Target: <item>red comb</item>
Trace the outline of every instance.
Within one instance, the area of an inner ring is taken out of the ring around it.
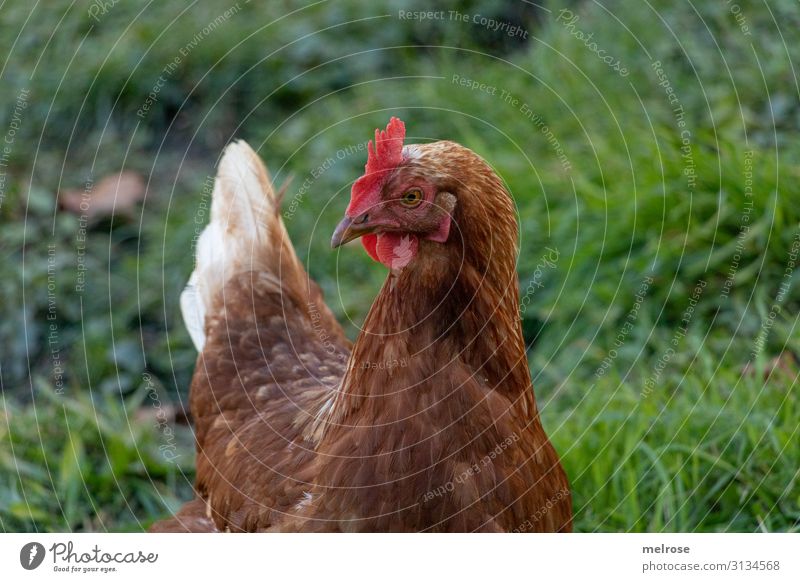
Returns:
[[[380,189],[392,170],[402,162],[403,157],[402,153],[405,134],[405,127],[403,121],[393,116],[384,131],[376,129],[374,142],[370,141],[368,145],[368,158],[365,168],[365,174],[354,183],[351,192],[351,200],[346,212],[347,216],[353,218],[357,216],[380,201]]]

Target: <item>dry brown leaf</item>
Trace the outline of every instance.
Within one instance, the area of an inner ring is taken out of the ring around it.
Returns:
[[[85,216],[90,220],[122,214],[129,215],[133,212],[135,205],[144,198],[146,185],[144,180],[138,173],[131,171],[124,171],[104,177],[91,188],[87,190],[70,189],[62,191],[60,195],[61,204],[64,209],[78,215]]]

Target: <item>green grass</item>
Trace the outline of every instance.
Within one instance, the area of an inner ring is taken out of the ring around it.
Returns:
[[[800,14],[793,2],[738,2],[753,33],[745,37],[724,3],[686,5],[664,2],[629,4],[612,14],[594,3],[568,3],[582,30],[631,71],[619,77],[556,19],[560,5],[550,2],[551,16],[519,5],[469,2],[459,9],[523,23],[531,32],[527,43],[499,38],[475,27],[384,19],[346,24],[352,18],[395,13],[409,3],[386,1],[367,14],[353,2],[323,3],[264,28],[283,12],[247,6],[197,47],[164,87],[144,121],[135,115],[163,67],[201,28],[232,4],[219,0],[190,8],[157,6],[136,19],[133,4],[119,3],[92,28],[86,5],[67,11],[68,3],[30,20],[11,56],[0,86],[6,104],[27,86],[32,96],[14,145],[9,183],[0,207],[0,295],[4,300],[0,322],[0,527],[8,531],[137,530],[174,509],[190,493],[193,448],[189,428],[175,425],[174,443],[154,417],[151,381],[165,410],[184,406],[195,354],[179,317],[178,296],[192,266],[191,248],[202,218],[202,188],[220,150],[235,135],[258,147],[279,183],[294,175],[285,203],[297,206],[286,225],[302,258],[326,292],[329,303],[353,336],[386,272],[355,249],[332,253],[327,242],[364,162],[363,155],[346,155],[298,195],[311,170],[342,149],[366,139],[393,114],[403,117],[412,140],[457,139],[485,157],[506,181],[517,203],[522,233],[519,272],[523,295],[531,278],[542,284],[532,294],[522,319],[542,417],[571,477],[579,531],[796,531],[800,526],[798,363],[798,271],[785,271],[800,230],[798,59],[800,55]],[[136,169],[151,179],[147,198],[134,217],[94,224],[87,233],[85,291],[76,293],[79,219],[55,208],[53,192],[124,167]],[[652,65],[658,59],[684,111],[690,138],[687,162],[676,115]],[[19,30],[28,10],[20,4],[0,11],[4,26]],[[452,84],[453,74],[499,88],[494,96]],[[562,158],[546,134],[520,111],[523,102],[536,112],[563,150]],[[63,395],[54,393],[54,346],[66,372]],[[43,43],[65,11],[66,15],[32,78]],[[555,266],[536,270],[547,247],[559,252]],[[83,34],[87,38],[70,66],[53,55],[70,54]],[[56,313],[54,336],[47,315],[53,297]],[[173,463],[163,445],[174,444],[181,456]],[[0,45],[8,53],[15,35],[3,35]],[[9,125],[11,111],[0,115],[0,132]],[[264,57],[300,36],[326,29]],[[519,101],[514,105],[498,97],[502,89]]]
[[[774,373],[767,378],[759,374],[742,375],[735,367],[727,367],[701,346],[702,337],[694,335],[686,349],[698,349],[691,365],[675,372],[646,398],[635,384],[615,374],[585,388],[585,395],[572,407],[551,414],[549,407],[560,408],[557,403],[549,403],[544,415],[556,445],[561,452],[575,491],[576,529],[583,531],[797,531],[798,527],[800,495],[798,491],[798,402],[786,388],[796,381],[798,370]],[[643,362],[633,374],[647,370]]]
[[[2,481],[0,488],[0,521],[5,531],[71,531],[75,530],[106,531],[139,531],[167,508],[177,509],[180,505],[179,496],[184,498],[192,492],[186,479],[193,469],[192,440],[188,430],[161,424],[158,415],[164,404],[155,387],[137,389],[124,399],[91,391],[59,395],[38,378],[35,384],[36,401],[25,407],[6,401],[3,406],[4,418],[0,431],[4,446],[0,454]],[[143,401],[150,403],[150,408],[140,408]]]

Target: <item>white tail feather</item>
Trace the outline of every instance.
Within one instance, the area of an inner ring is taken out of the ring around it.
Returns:
[[[180,304],[183,320],[195,347],[198,352],[202,351],[205,341],[205,333],[204,329],[205,315],[205,307],[202,302],[198,293],[196,284],[197,276],[195,271],[191,275],[189,280],[180,297]]]
[[[205,316],[211,310],[212,302],[230,276],[244,270],[261,269],[268,270],[268,266],[260,263],[270,254],[265,247],[269,244],[271,228],[280,228],[283,235],[286,231],[276,212],[276,198],[267,169],[249,145],[241,140],[230,144],[226,149],[219,166],[212,195],[210,221],[201,234],[197,243],[195,268],[180,298],[182,315],[196,349],[202,351],[205,341]]]

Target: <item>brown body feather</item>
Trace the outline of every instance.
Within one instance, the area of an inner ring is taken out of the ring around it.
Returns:
[[[412,162],[404,166],[405,177],[416,172],[436,181],[442,191],[457,192],[451,232],[446,244],[422,240],[416,259],[401,271],[389,275],[352,350],[316,286],[306,277],[273,208],[270,246],[281,249],[280,260],[258,270],[242,270],[226,280],[205,317],[207,341],[199,357],[191,389],[191,405],[197,430],[197,498],[170,520],[155,525],[153,531],[570,531],[571,501],[566,476],[540,422],[532,388],[518,313],[519,292],[516,275],[517,227],[512,200],[494,172],[474,153],[449,141],[413,147]]]

